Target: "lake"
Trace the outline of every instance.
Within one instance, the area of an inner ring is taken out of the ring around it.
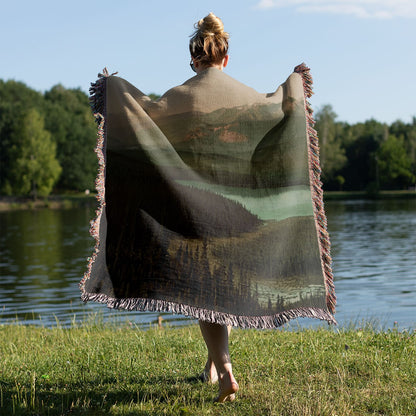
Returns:
[[[51,210],[49,209],[0,212],[0,324],[16,322],[48,326],[59,324],[65,327],[75,322],[82,322],[93,314],[98,314],[101,319],[145,327],[156,322],[159,314],[117,311],[108,310],[105,306],[91,303],[84,304],[80,301],[78,284],[86,268],[86,258],[92,254],[93,241],[88,232],[90,219],[94,216],[94,207],[84,207],[73,209]],[[416,329],[416,199],[327,201],[326,208],[331,239],[336,291],[338,299],[336,319],[341,326],[360,325],[365,319],[382,328]],[[192,320],[177,315],[163,314],[163,319],[171,325],[190,324]],[[290,327],[318,325],[319,321],[306,319],[291,322]]]

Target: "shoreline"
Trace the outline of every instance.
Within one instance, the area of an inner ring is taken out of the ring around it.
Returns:
[[[381,191],[377,193],[369,193],[365,191],[324,191],[324,201],[343,200],[356,200],[360,199],[367,200],[399,199],[416,199],[416,191],[406,190],[397,190],[393,191]]]
[[[90,206],[94,207],[98,204],[95,193],[87,194],[83,193],[81,194],[61,194],[51,195],[47,197],[40,197],[35,200],[29,197],[15,196],[0,196],[0,212],[23,210],[52,209],[69,209],[84,206]]]
[[[95,207],[97,203],[95,193],[87,194],[58,194],[34,200],[30,197],[12,196],[0,196],[0,212],[23,210],[52,209],[67,209],[85,206],[90,206]],[[370,194],[364,191],[330,191],[324,192],[324,201],[351,200],[356,200],[360,199],[369,200],[398,199],[416,199],[416,191],[411,191],[400,190],[396,191],[381,191],[375,194]]]

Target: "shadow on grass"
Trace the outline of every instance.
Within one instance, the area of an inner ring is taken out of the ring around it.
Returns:
[[[155,413],[151,410],[139,410],[140,404],[145,408],[164,408],[174,414],[188,414],[187,405],[198,406],[211,400],[208,396],[205,401],[199,391],[205,386],[198,376],[180,377],[158,376],[140,376],[135,380],[117,380],[113,377],[93,380],[82,383],[76,383],[60,385],[40,382],[33,386],[0,382],[1,390],[0,415],[64,415],[68,414],[99,415],[109,415],[115,408],[119,408],[116,414],[129,415],[149,415]],[[193,391],[196,384],[201,385],[196,387],[196,392]]]

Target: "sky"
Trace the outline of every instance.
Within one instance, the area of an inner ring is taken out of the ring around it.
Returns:
[[[353,124],[373,118],[387,124],[400,119],[408,124],[416,115],[415,97],[416,93],[416,0],[220,0],[207,1],[171,0],[70,0],[0,0],[0,79],[21,81],[39,91],[44,91],[59,83],[68,88],[80,88],[87,93],[90,84],[104,67],[126,79],[144,92],[162,94],[171,87],[181,84],[194,75],[189,66],[188,42],[195,22],[211,12],[222,18],[226,30],[230,35],[229,63],[225,71],[231,76],[261,92],[273,92],[290,74],[295,66],[304,62],[311,68],[315,94],[310,100],[315,111],[327,104],[331,105],[338,116],[337,120]]]

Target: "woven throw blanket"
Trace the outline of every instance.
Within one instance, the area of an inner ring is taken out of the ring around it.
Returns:
[[[80,287],[83,301],[98,301],[110,307],[131,310],[173,312],[212,322],[243,327],[266,328],[277,327],[296,317],[312,317],[334,323],[335,299],[328,237],[321,190],[318,143],[308,98],[312,93],[309,69],[302,63],[275,92],[262,95],[215,68],[209,68],[154,101],[125,80],[105,71],[91,87],[91,101],[99,129],[97,149],[100,167],[96,184],[100,205],[90,231],[97,241]]]

